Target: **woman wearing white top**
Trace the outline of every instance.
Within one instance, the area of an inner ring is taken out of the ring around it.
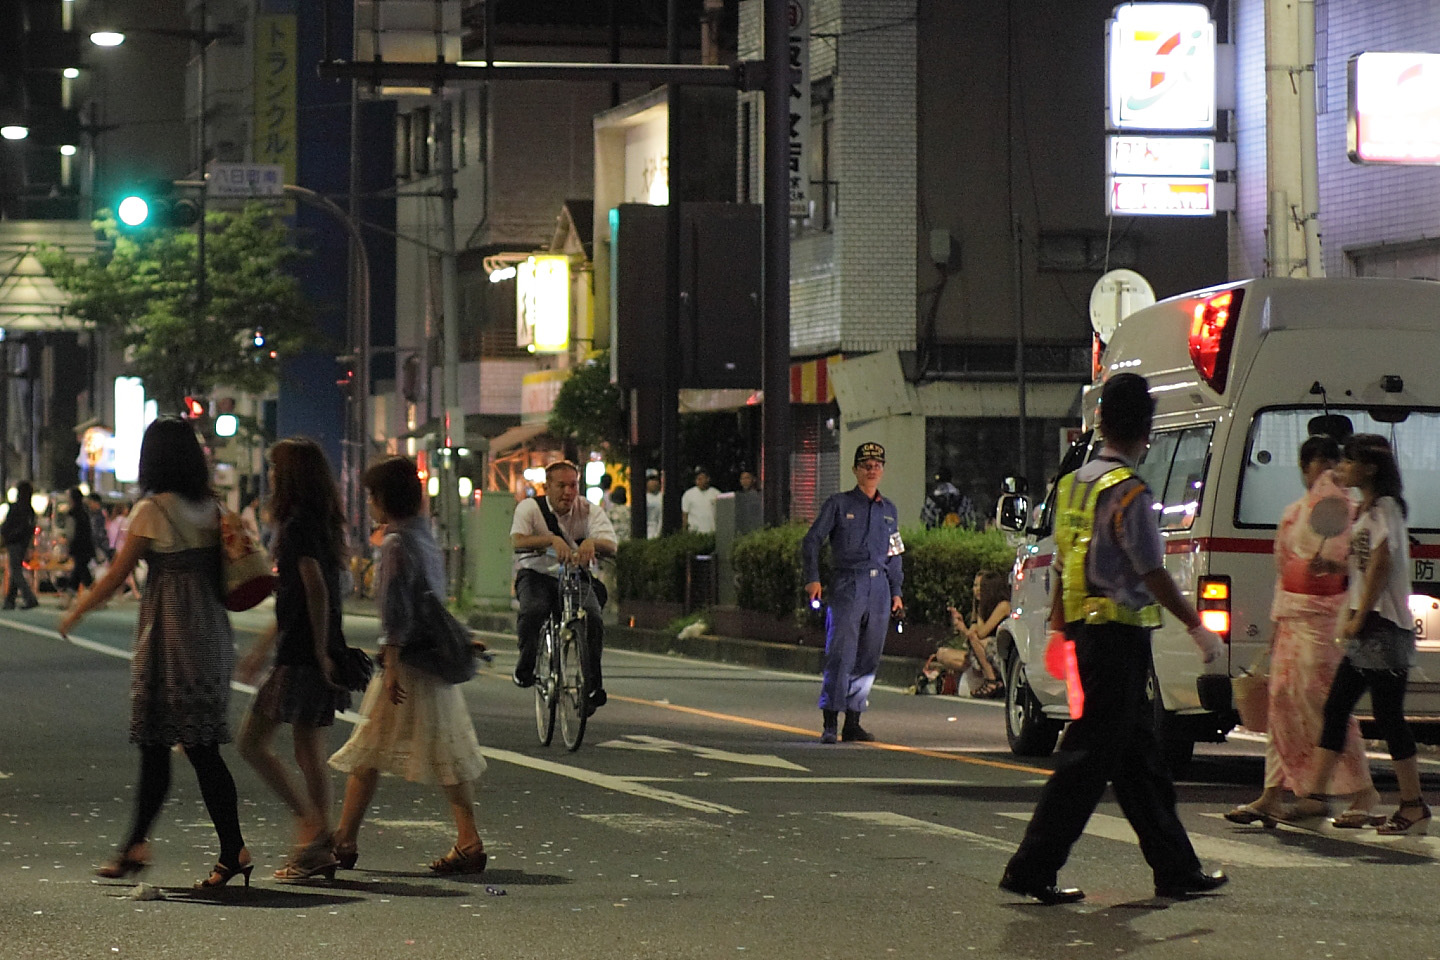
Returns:
[[[1391,446],[1381,435],[1354,434],[1345,441],[1342,458],[1335,472],[1336,481],[1361,492],[1360,512],[1352,528],[1349,567],[1350,611],[1341,614],[1337,637],[1347,648],[1325,704],[1320,756],[1310,794],[1291,807],[1290,819],[1316,818],[1328,813],[1326,790],[1341,755],[1351,711],[1368,687],[1376,722],[1388,744],[1400,792],[1400,806],[1376,831],[1384,836],[1426,832],[1432,815],[1422,796],[1414,738],[1404,717],[1404,700],[1409,668],[1413,665],[1416,641],[1408,613],[1410,558],[1403,485]],[[1317,558],[1312,564],[1321,568],[1331,563]]]

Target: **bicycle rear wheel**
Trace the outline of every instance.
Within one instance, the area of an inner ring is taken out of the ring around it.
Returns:
[[[561,631],[559,637],[559,671],[560,679],[558,694],[561,734],[566,747],[571,752],[577,751],[584,737],[587,718],[585,707],[585,679],[580,651],[585,625],[583,620],[577,619],[569,622]]]
[[[535,671],[536,680],[534,686],[537,732],[541,746],[549,746],[553,740],[559,685],[556,668],[555,643],[556,626],[552,618],[543,624],[539,638]]]

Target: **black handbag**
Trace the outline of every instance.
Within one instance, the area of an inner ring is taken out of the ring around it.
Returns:
[[[406,642],[400,647],[399,656],[401,661],[412,667],[429,673],[451,684],[464,683],[476,675],[475,652],[468,629],[453,616],[430,589],[423,587],[417,591],[414,620]]]
[[[364,650],[346,645],[339,655],[334,658],[335,671],[334,678],[335,682],[353,692],[358,692],[366,689],[373,674],[374,664],[371,658]]]

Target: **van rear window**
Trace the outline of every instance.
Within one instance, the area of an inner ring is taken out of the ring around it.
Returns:
[[[1316,407],[1259,410],[1252,421],[1247,442],[1245,466],[1240,479],[1236,512],[1237,527],[1275,527],[1285,508],[1304,493],[1298,465],[1299,447],[1310,434],[1312,421],[1326,413],[1324,409]],[[1347,419],[1353,432],[1378,434],[1388,438],[1397,454],[1409,510],[1408,525],[1412,530],[1440,530],[1440,433],[1440,410],[1413,410],[1399,423],[1377,421],[1366,410],[1330,406],[1329,417]]]

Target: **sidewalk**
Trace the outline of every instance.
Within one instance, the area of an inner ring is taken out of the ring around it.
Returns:
[[[662,630],[630,628],[616,623],[606,623],[605,642],[607,647],[819,676],[822,669],[823,651],[818,648],[711,635],[681,638]],[[917,658],[885,655],[877,673],[877,681],[892,686],[907,687],[914,683],[923,661]],[[466,622],[474,630],[513,637],[515,632],[514,613],[474,612]],[[378,616],[373,599],[349,597],[345,602],[344,613],[357,616]]]

